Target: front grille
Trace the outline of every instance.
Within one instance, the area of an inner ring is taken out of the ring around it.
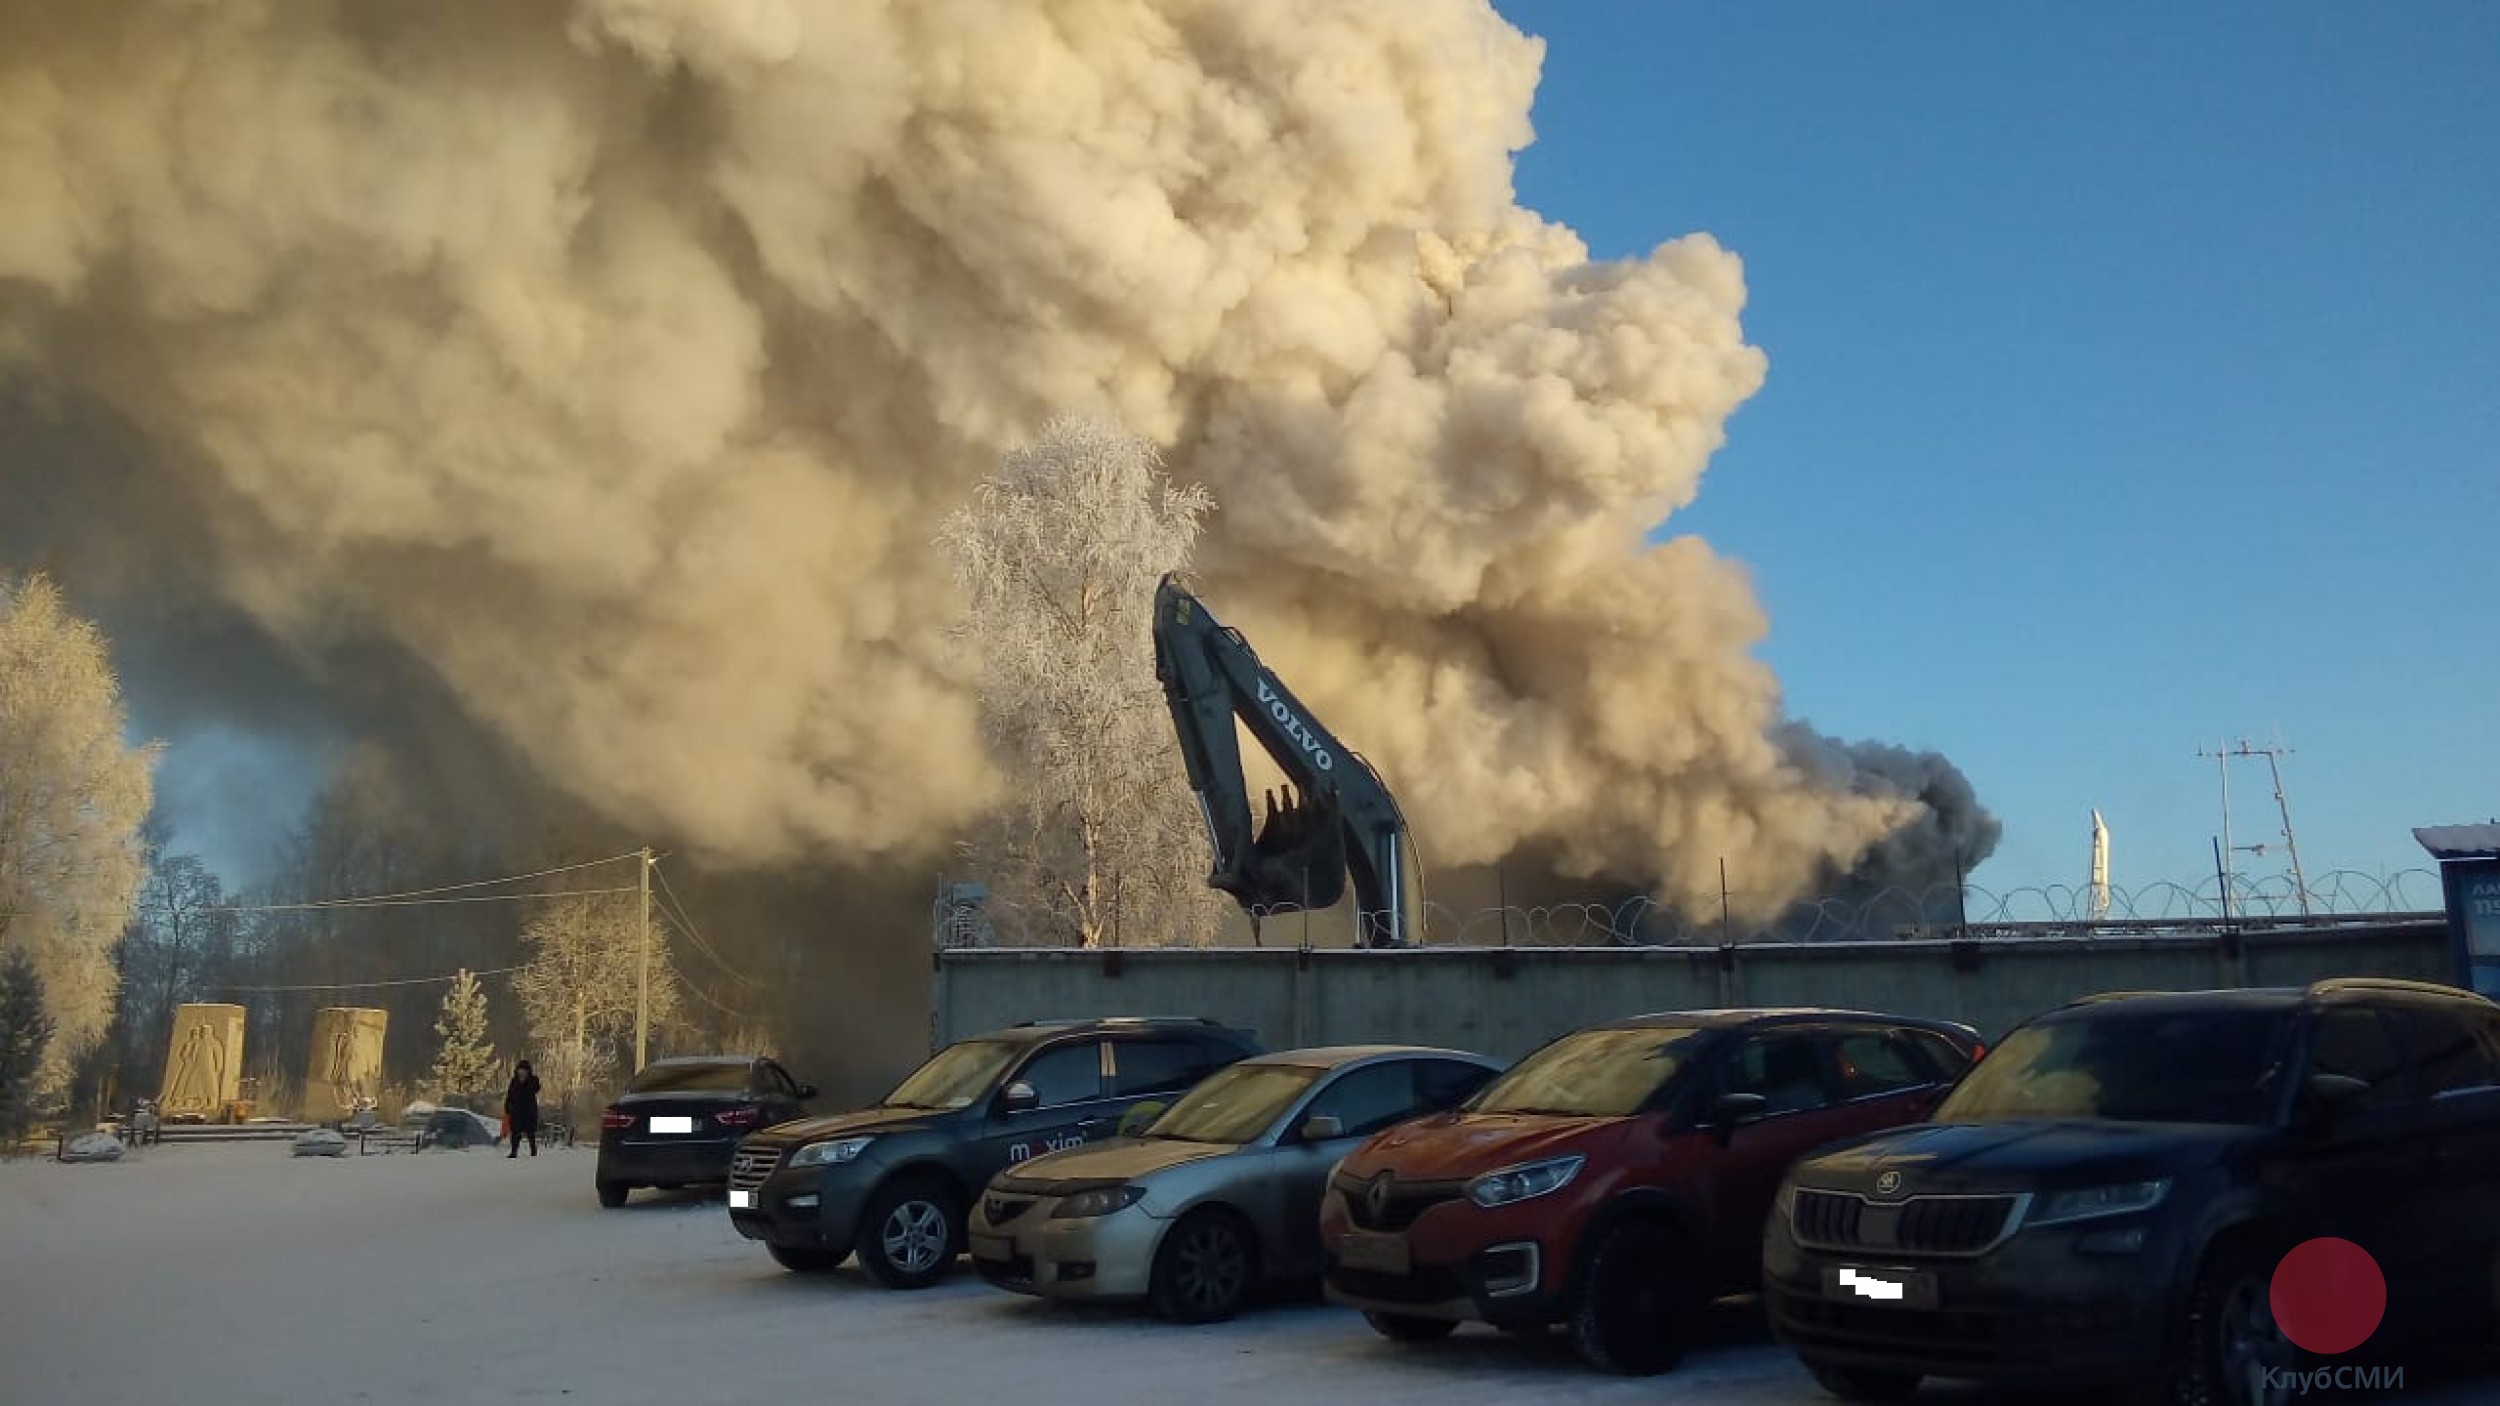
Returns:
[[[1033,1199],[992,1195],[984,1198],[984,1211],[992,1224],[1003,1225],[1017,1218],[1036,1203]]]
[[[1346,1267],[1335,1263],[1332,1255],[1327,1272],[1328,1280],[1345,1293],[1377,1302],[1420,1305],[1436,1304],[1469,1297],[1467,1285],[1459,1270],[1446,1266],[1417,1266],[1406,1276]]]
[[[734,1155],[731,1161],[728,1186],[734,1190],[753,1190],[760,1187],[768,1178],[780,1160],[781,1148],[758,1148],[742,1146]]]
[[[2021,1198],[2011,1195],[1921,1195],[1894,1202],[1875,1202],[1855,1193],[1800,1189],[1795,1192],[1790,1221],[1792,1233],[1800,1244],[1823,1249],[1878,1251],[1945,1256],[1980,1254],[1998,1243],[2009,1230]]]
[[[1384,1231],[1405,1231],[1431,1207],[1462,1197],[1465,1183],[1450,1181],[1388,1181],[1385,1196],[1375,1201],[1374,1178],[1339,1175],[1332,1185],[1346,1198],[1350,1220],[1361,1229]]]
[[[987,1281],[1004,1288],[1025,1291],[1032,1289],[1036,1282],[1034,1261],[1030,1255],[1018,1253],[1002,1260],[973,1255],[974,1269]]]
[[[1859,1220],[1866,1203],[1857,1196],[1801,1189],[1796,1192],[1792,1220],[1793,1234],[1803,1244],[1853,1246],[1859,1243]]]
[[[2005,1227],[2015,1201],[2012,1196],[1921,1197],[1904,1204],[1895,1230],[1897,1244],[1902,1249],[1916,1253],[1965,1254],[1981,1251],[1995,1243]]]

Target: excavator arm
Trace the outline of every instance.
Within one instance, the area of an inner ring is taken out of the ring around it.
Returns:
[[[1403,868],[1406,825],[1393,797],[1369,763],[1339,742],[1260,660],[1239,632],[1223,625],[1169,574],[1158,585],[1153,629],[1157,669],[1214,853],[1208,885],[1229,894],[1253,917],[1322,909],[1339,902],[1350,876],[1356,895],[1359,946],[1404,947],[1411,941]],[[1255,832],[1238,743],[1237,718],[1290,779],[1281,797],[1271,790]]]

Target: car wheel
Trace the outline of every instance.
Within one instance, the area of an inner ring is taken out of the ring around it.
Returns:
[[[1364,1316],[1368,1324],[1382,1336],[1398,1342],[1417,1343],[1438,1341],[1449,1337],[1459,1326],[1456,1321],[1400,1314],[1366,1311]]]
[[[602,1180],[596,1183],[596,1189],[599,1201],[602,1206],[610,1209],[621,1207],[626,1203],[631,1189],[626,1183]]]
[[[1162,1237],[1151,1272],[1150,1291],[1154,1308],[1161,1316],[1180,1323],[1207,1323],[1230,1319],[1246,1304],[1257,1282],[1257,1249],[1249,1229],[1234,1215],[1221,1209],[1205,1208],[1188,1214]]]
[[[1844,1401],[1896,1401],[1908,1399],[1915,1393],[1922,1379],[1920,1373],[1818,1364],[1809,1361],[1805,1364],[1816,1381],[1825,1391]]]
[[[890,1289],[921,1289],[937,1283],[960,1252],[964,1233],[954,1196],[943,1186],[923,1180],[888,1185],[871,1199],[857,1233],[855,1249],[863,1267],[883,1286]]]
[[[1701,1305],[1701,1296],[1692,1279],[1692,1260],[1678,1234],[1658,1221],[1635,1219],[1620,1222],[1607,1230],[1587,1263],[1569,1322],[1573,1345],[1583,1360],[1600,1370],[1621,1375],[1647,1376],[1666,1372],[1680,1360],[1692,1336],[1691,1316]]]
[[[2243,1245],[2227,1247],[2212,1255],[2201,1269],[2191,1296],[2181,1356],[2165,1396],[2176,1406],[2279,1406],[2290,1399],[2292,1376],[2301,1366],[2301,1353],[2274,1321],[2270,1298],[2272,1257]]]
[[[768,1252],[773,1260],[783,1268],[794,1273],[824,1273],[837,1269],[848,1256],[848,1252],[824,1248],[768,1244]]]

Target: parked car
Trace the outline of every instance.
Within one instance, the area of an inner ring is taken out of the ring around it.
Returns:
[[[1478,1054],[1420,1046],[1366,1045],[1304,1049],[1257,1056],[1218,1070],[1177,1100],[1137,1136],[1042,1156],[1000,1172],[969,1216],[969,1251],[976,1270],[998,1287],[1052,1298],[1145,1299],[1165,1318],[1195,1323],[1231,1318],[1267,1283],[1319,1272],[1318,1206],[1334,1163],[1374,1133],[1419,1116],[1450,1111],[1500,1071],[1500,1063]]]
[[[1774,1329],[1833,1394],[1853,1400],[1905,1397],[1925,1376],[2080,1387],[2166,1386],[2177,1401],[2244,1403],[2280,1400],[2305,1357],[2274,1320],[2275,1267],[2314,1236],[2347,1239],[2374,1258],[2386,1291],[2374,1348],[2470,1332],[2491,1343],[2500,1288],[2500,1004],[2451,987],[2376,979],[2341,979],[2299,988],[2112,995],[2076,1002],[2022,1024],[1939,1106],[1931,1123],[1857,1139],[1797,1164],[1764,1235],[1765,1283]]]
[[[729,1206],[733,1226],[792,1272],[831,1270],[855,1252],[870,1275],[888,1288],[914,1289],[935,1283],[963,1251],[970,1199],[1003,1168],[1048,1152],[1114,1136],[1123,1116],[1143,1101],[1173,1097],[1221,1067],[1262,1051],[1252,1036],[1208,1019],[1144,1017],[1031,1023],[947,1045],[872,1108],[762,1130],[741,1145],[730,1175]]]
[[[795,1079],[775,1060],[758,1056],[712,1055],[658,1059],[637,1072],[624,1093],[603,1110],[594,1185],[602,1207],[621,1207],[636,1187],[672,1188],[725,1183],[736,1144],[750,1131],[806,1116],[805,1102],[819,1091]]]
[[[1601,1369],[1635,1375],[1666,1371],[1682,1355],[1699,1309],[1720,1295],[1750,1289],[1758,1279],[1762,1229],[1782,1173],[1805,1152],[1862,1132],[1918,1121],[1983,1050],[1976,1031],[1947,1022],[1838,1010],[1751,1010],[1658,1013],[1568,1033],[1526,1057],[1470,1100],[1456,1117],[1409,1124],[1365,1142],[1334,1173],[1320,1213],[1328,1297],[1362,1310],[1376,1331],[1399,1341],[1441,1338],[1466,1319],[1522,1330],[1564,1323],[1583,1358]]]

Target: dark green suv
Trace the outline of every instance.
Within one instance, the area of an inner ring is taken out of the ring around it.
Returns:
[[[1202,1018],[1132,1017],[1026,1024],[957,1042],[937,1052],[873,1108],[764,1128],[742,1140],[731,1162],[728,1197],[732,1223],[742,1236],[764,1242],[778,1264],[798,1272],[829,1270],[856,1252],[869,1273],[888,1288],[920,1288],[937,1282],[965,1246],[965,1216],[973,1198],[999,1170],[1028,1158],[1115,1135],[1123,1117],[1140,1104],[1169,1100],[1218,1069],[1263,1050],[1249,1034]]]

